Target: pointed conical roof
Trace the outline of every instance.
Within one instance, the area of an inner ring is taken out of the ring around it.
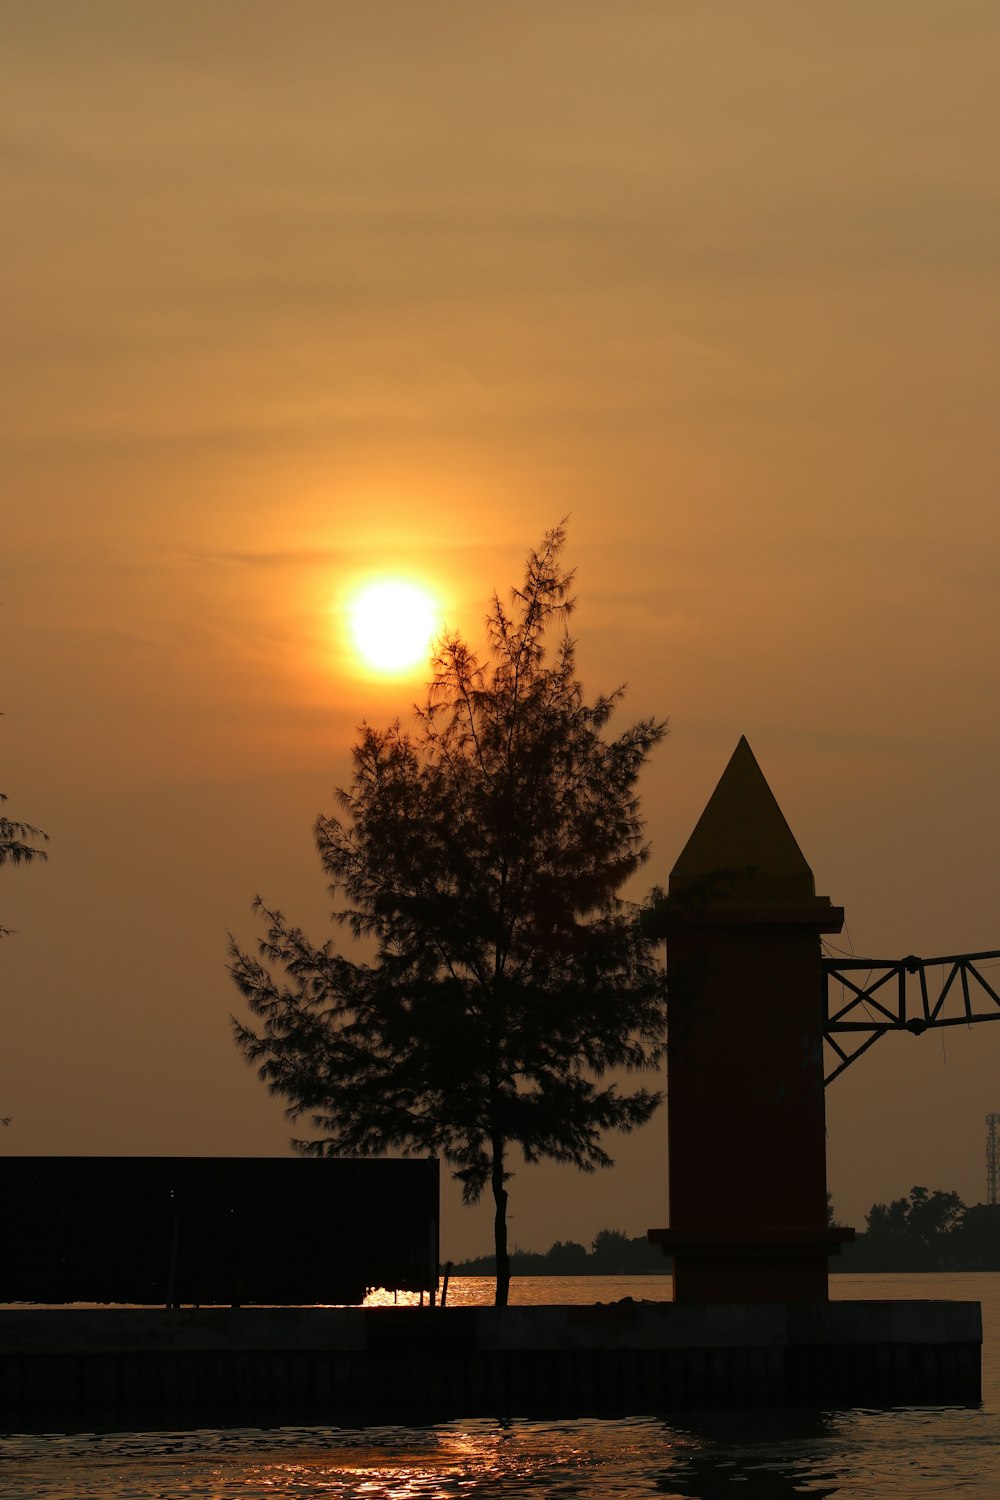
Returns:
[[[787,901],[815,896],[814,877],[745,738],[741,738],[727,766],[669,877],[670,895],[701,890],[714,906],[718,901],[759,902]]]

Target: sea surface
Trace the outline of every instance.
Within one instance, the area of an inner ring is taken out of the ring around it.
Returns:
[[[473,1420],[422,1428],[385,1427],[351,1430],[329,1427],[29,1436],[0,1434],[0,1500],[299,1500],[313,1496],[339,1500],[434,1500],[438,1497],[498,1500],[520,1497],[687,1500],[779,1500],[800,1495],[861,1500],[888,1496],[909,1500],[957,1496],[964,1500],[1000,1500],[1000,1273],[991,1274],[831,1276],[831,1296],[846,1299],[945,1298],[981,1301],[984,1321],[983,1402],[979,1407],[804,1412],[779,1410],[695,1415],[640,1413],[626,1420],[553,1422]],[[670,1277],[539,1277],[514,1279],[511,1300],[520,1303],[591,1302],[670,1297]],[[492,1283],[486,1278],[453,1278],[447,1296],[451,1304],[492,1301]]]

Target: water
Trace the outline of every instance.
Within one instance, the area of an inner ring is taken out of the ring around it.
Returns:
[[[540,1422],[465,1421],[420,1429],[382,1428],[360,1431],[326,1428],[0,1437],[0,1500],[300,1500],[311,1496],[344,1500],[507,1500],[511,1497],[602,1500],[781,1500],[798,1494],[844,1500],[928,1500],[932,1497],[997,1500],[1000,1489],[1000,1273],[945,1276],[832,1276],[831,1295],[840,1298],[951,1298],[981,1301],[984,1321],[983,1404],[980,1408],[895,1409],[891,1411],[723,1413],[674,1420],[648,1415],[618,1421]],[[669,1297],[670,1280],[662,1277],[558,1277],[516,1279],[511,1299],[521,1303],[586,1302]],[[450,1303],[491,1301],[491,1283],[481,1278],[454,1279],[449,1290]]]

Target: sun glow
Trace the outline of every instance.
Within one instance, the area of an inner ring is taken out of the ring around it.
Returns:
[[[436,601],[427,589],[415,583],[397,579],[387,579],[365,585],[354,597],[349,608],[350,631],[355,647],[368,666],[384,673],[402,673],[428,660],[434,638],[440,630],[440,612]]]

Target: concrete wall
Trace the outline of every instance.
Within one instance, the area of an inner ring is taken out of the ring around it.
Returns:
[[[981,1327],[978,1303],[871,1302],[701,1307],[640,1303],[571,1307],[415,1309],[15,1310],[0,1312],[0,1427],[10,1430],[431,1421],[485,1415],[559,1416],[657,1414],[696,1407],[766,1404],[855,1405],[930,1404],[979,1401]]]

